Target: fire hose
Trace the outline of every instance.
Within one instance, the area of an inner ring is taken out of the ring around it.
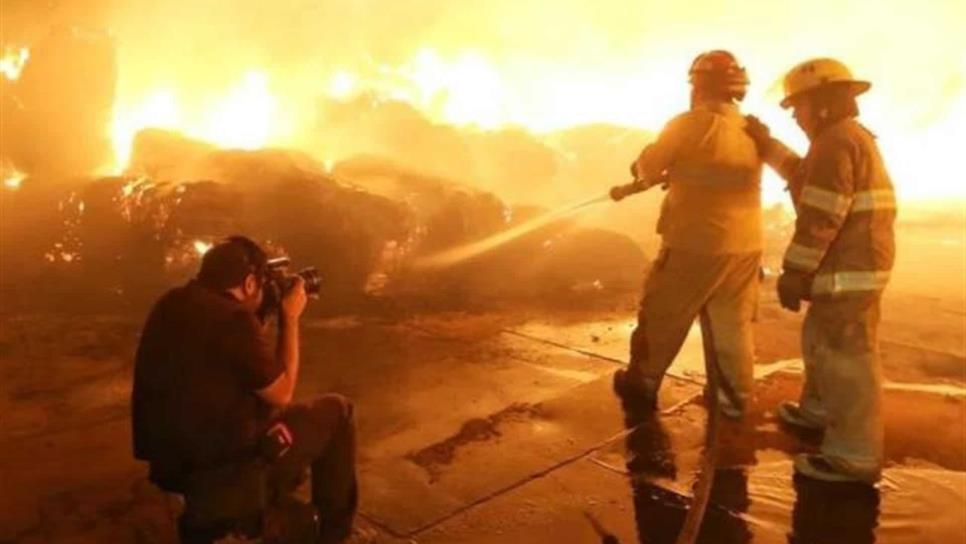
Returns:
[[[698,469],[698,476],[694,485],[693,498],[681,530],[675,544],[692,544],[697,540],[707,507],[714,479],[718,453],[719,389],[727,383],[722,383],[709,316],[703,310],[701,316],[707,380],[706,401],[708,415],[703,452]],[[634,194],[645,191],[655,184],[639,178],[628,184],[614,187],[610,190],[610,197],[616,202]],[[735,399],[734,391],[725,386],[725,393],[730,399]],[[663,188],[667,189],[667,181],[665,177],[661,183]]]
[[[693,544],[697,540],[710,497],[715,475],[718,455],[719,401],[719,389],[721,385],[721,379],[712,332],[707,313],[701,312],[704,350],[706,364],[707,386],[706,402],[708,414],[703,451],[698,469],[698,476],[694,485],[693,498],[682,528],[675,544]]]
[[[675,544],[693,544],[697,541],[711,494],[717,466],[719,425],[720,418],[719,403],[719,388],[723,386],[708,315],[702,311],[703,343],[706,365],[707,384],[706,403],[708,413],[702,454],[698,468],[698,475],[693,488],[693,497]],[[606,530],[600,522],[585,510],[584,514],[603,544],[619,544],[618,538]],[[729,396],[733,397],[733,392],[726,386],[723,391]]]
[[[655,185],[660,185],[663,190],[667,190],[668,186],[668,181],[666,175],[660,178],[655,182],[650,182],[644,179],[637,178],[630,183],[612,187],[609,192],[609,196],[613,201],[618,202],[629,196],[645,191]]]

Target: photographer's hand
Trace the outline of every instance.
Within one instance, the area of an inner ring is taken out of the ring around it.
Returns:
[[[305,289],[305,283],[302,277],[296,277],[292,286],[283,296],[280,307],[281,318],[285,321],[297,321],[305,309],[307,302],[307,295]]]
[[[298,378],[300,362],[299,353],[299,319],[306,306],[307,300],[303,279],[299,277],[282,297],[279,307],[278,334],[278,342],[276,348],[276,356],[283,364],[286,370],[269,386],[259,391],[259,395],[275,406],[284,407],[290,403],[293,397]]]

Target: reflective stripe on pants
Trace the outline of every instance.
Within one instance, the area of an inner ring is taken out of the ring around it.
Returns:
[[[757,309],[760,280],[760,253],[706,255],[665,248],[659,255],[647,277],[638,318],[638,325],[631,336],[631,358],[628,370],[632,379],[659,385],[665,373],[680,350],[695,319],[703,312],[710,327],[713,340],[719,368],[726,383],[721,385],[737,396],[734,400],[743,406],[752,397],[754,346],[752,324]]]
[[[827,423],[821,449],[822,454],[843,461],[858,473],[879,474],[883,460],[883,425],[881,415],[882,382],[877,340],[877,331],[880,314],[880,296],[874,295],[829,300],[819,299],[811,303],[806,314],[802,334],[802,348],[805,367],[805,382],[800,403],[803,409]]]

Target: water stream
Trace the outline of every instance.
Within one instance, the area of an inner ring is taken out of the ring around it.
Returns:
[[[506,230],[498,232],[483,239],[445,250],[428,256],[417,258],[412,265],[417,269],[429,269],[449,267],[493,250],[538,229],[575,214],[591,206],[611,200],[609,196],[605,194],[554,210],[533,218]]]

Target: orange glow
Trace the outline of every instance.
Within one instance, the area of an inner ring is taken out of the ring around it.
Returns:
[[[30,56],[29,51],[25,46],[20,48],[4,48],[2,57],[0,57],[0,71],[6,79],[13,81],[19,79],[21,73]]]
[[[467,52],[451,60],[444,59],[433,49],[422,49],[411,61],[396,69],[385,67],[385,72],[399,76],[413,85],[415,93],[407,93],[405,87],[396,90],[394,98],[406,100],[446,122],[457,125],[475,125],[485,128],[496,128],[511,121],[507,108],[511,106],[507,93],[509,89],[492,62],[480,52]]]
[[[18,190],[26,176],[18,171],[14,170],[4,174],[3,185],[7,190]]]
[[[112,124],[111,133],[115,156],[115,170],[119,173],[124,170],[129,161],[134,137],[138,131],[147,128],[162,128],[175,129],[179,127],[180,113],[174,96],[170,91],[162,89],[156,91],[137,104],[131,107],[117,106]]]
[[[339,99],[348,99],[357,89],[358,81],[356,76],[350,73],[343,71],[338,71],[331,77],[328,92],[331,97]]]
[[[187,99],[168,88],[157,89],[136,100],[122,100],[116,108],[111,133],[115,154],[115,172],[121,172],[128,165],[134,136],[141,130],[147,128],[163,128],[177,131],[189,136],[226,148],[257,149],[268,145],[279,136],[278,125],[273,122],[279,100],[269,89],[268,76],[261,70],[248,70],[237,82],[215,98],[195,100]]]
[[[863,120],[878,137],[902,198],[921,200],[966,199],[966,184],[959,183],[954,163],[966,118],[963,103],[966,92],[966,43],[956,23],[966,17],[966,5],[960,2],[902,3],[858,0],[845,6],[831,0],[802,3],[758,2],[744,15],[709,0],[681,4],[531,0],[497,0],[449,9],[432,2],[402,8],[366,9],[366,3],[332,2],[319,10],[340,20],[339,28],[323,25],[299,2],[281,0],[267,10],[253,0],[241,0],[230,7],[208,0],[193,2],[176,0],[150,7],[151,18],[133,7],[113,14],[110,29],[118,35],[118,94],[111,132],[116,156],[114,171],[127,166],[133,136],[144,127],[166,128],[225,147],[251,149],[267,146],[296,147],[335,163],[347,157],[316,147],[318,99],[347,100],[363,93],[412,105],[431,121],[478,131],[520,126],[540,138],[558,130],[591,123],[606,123],[655,131],[688,106],[687,68],[696,53],[713,48],[730,48],[748,68],[752,84],[743,108],[760,116],[780,138],[802,152],[808,145],[787,111],[779,109],[780,92],[775,84],[787,69],[805,59],[825,55],[843,59],[858,76],[873,81],[872,91],[860,100]],[[766,175],[766,202],[788,201],[777,177]],[[401,28],[397,23],[402,12],[414,20],[432,20],[432,25]],[[234,24],[198,24],[200,20],[247,21],[243,36]],[[4,59],[3,72],[9,78],[13,63]],[[600,180],[601,187],[627,180]],[[184,17],[196,9],[206,17]],[[814,13],[836,13],[818,21]]]
[[[206,254],[208,250],[210,250],[213,245],[212,243],[201,240],[193,240],[193,246],[198,255],[202,256]]]

